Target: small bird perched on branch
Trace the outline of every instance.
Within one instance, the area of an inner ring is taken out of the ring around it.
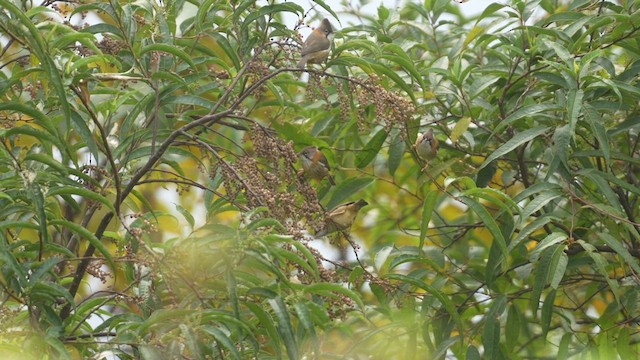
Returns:
[[[356,202],[349,202],[336,207],[329,212],[327,221],[323,229],[315,233],[315,237],[321,237],[334,232],[349,229],[352,225],[360,209],[368,204],[365,200],[361,199]]]
[[[327,159],[317,147],[313,146],[309,146],[302,150],[298,155],[301,161],[303,169],[303,173],[308,175],[310,177],[319,181],[326,177],[327,177],[331,185],[336,185],[335,181],[330,173],[330,167]]]
[[[328,19],[324,18],[319,27],[313,30],[304,43],[301,52],[301,58],[297,65],[298,69],[303,69],[307,63],[314,63],[318,64],[323,62],[327,59],[331,45],[331,40],[328,38],[333,32],[332,26]]]
[[[434,131],[433,128],[429,128],[424,134],[418,134],[415,145],[414,146],[419,157],[428,162],[428,161],[433,159],[437,156],[439,148],[439,143],[437,139],[434,135]]]

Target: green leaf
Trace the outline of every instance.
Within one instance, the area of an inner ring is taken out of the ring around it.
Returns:
[[[90,244],[98,250],[105,258],[112,269],[116,269],[115,264],[112,257],[110,252],[104,245],[101,240],[97,238],[94,234],[82,226],[72,222],[66,220],[60,219],[52,219],[49,223],[54,226],[58,226],[57,225],[65,227],[77,234],[83,238],[88,240]]]
[[[555,288],[554,290],[550,291],[545,298],[541,313],[542,339],[545,339],[550,327],[551,319],[553,314],[553,310],[556,292]]]
[[[191,228],[192,229],[194,228],[195,220],[192,214],[186,209],[179,204],[174,203],[174,205],[176,209],[187,221]]]
[[[618,303],[620,302],[620,296],[618,282],[610,277],[609,272],[607,269],[607,262],[603,255],[598,252],[596,248],[592,245],[584,241],[585,240],[578,239],[577,242],[585,251],[594,262],[597,273],[604,278],[608,285],[615,298]]]
[[[471,118],[469,117],[462,117],[456,122],[454,127],[452,131],[451,130],[450,138],[453,143],[457,143],[458,140],[462,135],[469,127],[471,123]]]
[[[432,215],[435,210],[436,203],[438,195],[438,191],[432,190],[427,193],[423,202],[422,220],[420,227],[420,235],[418,248],[422,251],[426,237],[426,235]]]
[[[173,55],[181,59],[191,66],[193,70],[196,70],[196,66],[189,55],[185,52],[177,47],[171,45],[159,43],[154,43],[156,44],[151,44],[143,47],[140,51],[138,55],[141,56],[148,52],[156,51],[168,53]]]
[[[288,310],[282,298],[279,296],[272,299],[268,299],[268,301],[275,313],[278,321],[278,331],[283,341],[290,359],[299,359],[298,343],[297,344],[292,323],[290,319]]]
[[[560,232],[553,232],[547,236],[541,241],[538,244],[535,248],[531,251],[530,256],[531,261],[537,261],[541,253],[549,247],[557,244],[563,242],[568,239],[567,234]]]
[[[500,133],[510,124],[516,121],[529,116],[529,117],[539,113],[550,111],[548,112],[559,110],[557,104],[546,104],[541,104],[526,105],[520,108],[509,115],[503,120],[497,126],[493,133]]]
[[[11,110],[16,111],[31,117],[50,134],[54,136],[58,136],[57,132],[54,126],[49,118],[44,114],[38,110],[32,107],[16,102],[0,102],[0,111]]]
[[[91,154],[95,159],[99,159],[99,153],[97,145],[91,132],[85,121],[78,112],[72,109],[71,116],[71,124],[73,128],[85,143]]]
[[[318,294],[330,297],[339,298],[335,293],[341,294],[350,298],[359,306],[361,310],[364,310],[365,306],[361,297],[358,293],[346,288],[340,284],[326,283],[317,283],[315,284],[308,285],[303,288],[304,293]]]
[[[533,214],[552,201],[557,198],[563,197],[565,195],[560,191],[553,189],[543,192],[537,196],[526,205],[522,211],[522,215],[521,220],[525,221]]]
[[[358,193],[359,191],[373,183],[374,179],[367,177],[352,177],[338,184],[335,189],[333,195],[331,199],[326,206],[327,209],[332,209],[344,202],[347,198],[352,198],[354,194]]]
[[[261,325],[265,328],[267,336],[265,340],[267,344],[272,344],[272,347],[275,351],[277,358],[282,358],[280,347],[280,342],[281,338],[278,334],[276,327],[270,315],[264,310],[262,306],[252,302],[245,302],[245,304],[256,316],[260,322]]]
[[[231,61],[235,69],[240,69],[241,67],[240,60],[237,53],[226,38],[222,34],[214,31],[211,35],[216,41],[219,46],[220,46],[227,56]],[[222,59],[219,55],[218,57]]]
[[[554,273],[556,269],[552,269],[555,263],[557,267],[557,259],[560,253],[564,253],[564,246],[555,244],[549,247],[544,250],[541,258],[536,265],[533,273],[534,275],[534,282],[531,294],[530,303],[532,312],[536,315],[538,308],[541,295],[543,290],[546,286],[550,277],[550,274]]]
[[[221,330],[213,326],[207,325],[200,327],[201,330],[213,336],[218,344],[227,349],[230,352],[225,352],[225,356],[229,356],[233,359],[242,359],[242,357],[238,351],[235,342],[230,338]],[[159,357],[162,358],[162,356]]]
[[[640,273],[640,267],[637,262],[635,258],[631,255],[620,239],[618,239],[607,233],[600,232],[598,235],[603,241],[619,255],[624,259],[625,263],[633,269],[635,273]]]
[[[34,161],[46,165],[49,169],[46,170],[53,172],[57,172],[61,175],[66,176],[68,173],[68,169],[63,165],[51,156],[45,153],[30,153],[24,157],[24,161]]]
[[[506,241],[502,233],[493,216],[487,211],[485,207],[475,200],[464,196],[459,199],[470,208],[480,219],[485,225],[493,237],[493,241],[497,244],[501,252],[502,256],[502,260],[507,259],[507,252]],[[504,265],[505,263],[503,260],[502,262]],[[493,266],[494,264],[490,264]]]
[[[521,145],[534,139],[547,131],[549,128],[545,126],[540,126],[535,128],[526,130],[517,134],[496,150],[490,155],[486,158],[482,165],[480,165],[479,169],[482,169],[494,160],[497,159],[506,154],[509,153]]]
[[[12,2],[5,0],[0,0],[0,7],[13,14],[20,24],[28,29],[30,35],[26,40],[30,43],[30,48],[39,60],[52,86],[54,94],[58,97],[57,102],[62,110],[65,120],[68,121],[71,117],[69,102],[66,97],[65,86],[63,85],[62,78],[53,60],[49,55],[49,49],[46,48],[45,42],[38,29],[26,15],[22,10],[15,6]]]
[[[312,320],[310,312],[306,304],[301,302],[298,302],[293,305],[299,322],[308,334],[315,349],[318,350],[318,345],[319,345],[316,333],[314,324]]]
[[[518,343],[517,341],[519,337],[521,325],[521,317],[520,312],[516,304],[511,304],[509,307],[505,329],[505,344],[510,353],[515,347]]]
[[[328,4],[327,4],[322,0],[311,0],[321,6],[324,9],[330,13],[333,17],[339,21],[339,19],[337,15]]]
[[[421,280],[417,278],[405,275],[399,274],[389,274],[384,277],[394,280],[397,280],[417,287],[423,289],[436,298],[445,308],[447,312],[458,325],[458,331],[462,332],[463,327],[456,307],[450,299],[443,293],[433,286],[428,284]]]
[[[568,91],[567,100],[567,114],[569,122],[569,132],[572,138],[575,137],[575,127],[578,120],[583,103],[584,91],[580,89],[578,90],[572,89]]]
[[[376,156],[379,152],[387,137],[387,133],[384,129],[380,129],[369,141],[364,147],[356,156],[355,162],[357,167],[361,169],[367,166]]]
[[[583,104],[583,112],[585,120],[588,122],[602,152],[606,164],[610,164],[610,150],[609,139],[605,128],[603,124],[603,120],[598,112],[591,106],[587,104]]]
[[[399,133],[393,139],[389,151],[388,165],[389,173],[393,176],[401,163],[404,155],[405,147],[405,142],[401,140]]]
[[[416,99],[414,94],[410,86],[396,73],[384,65],[374,64],[370,64],[377,74],[382,74],[386,76],[396,83],[412,100],[415,104]]]
[[[557,357],[558,360],[563,360],[568,359],[569,350],[569,346],[571,342],[571,338],[572,338],[574,334],[572,332],[568,332],[563,335],[558,348]]]
[[[500,352],[499,348],[500,338],[500,323],[497,319],[487,316],[485,324],[483,328],[482,339],[482,343],[484,347],[484,355],[486,359],[497,359]]]
[[[98,202],[104,205],[110,210],[115,213],[115,208],[111,201],[110,201],[105,197],[99,194],[85,188],[76,187],[72,186],[67,186],[63,187],[58,187],[50,189],[46,196],[50,197],[60,195],[72,195],[81,196]]]
[[[564,251],[564,247],[559,247],[554,254],[554,257],[552,262],[549,283],[552,289],[557,290],[559,287],[560,283],[564,276],[567,267],[568,261],[568,257]]]

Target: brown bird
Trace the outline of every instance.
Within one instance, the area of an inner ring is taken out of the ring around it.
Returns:
[[[436,157],[439,149],[439,143],[437,139],[434,135],[433,128],[429,128],[424,134],[418,134],[415,145],[414,146],[419,157],[426,161],[428,161]]]
[[[302,57],[296,66],[301,69],[304,68],[307,63],[314,63],[318,64],[326,61],[329,54],[329,50],[331,46],[331,42],[328,36],[333,33],[332,26],[328,19],[324,18],[319,27],[313,30],[304,43],[301,52]]]
[[[361,199],[356,202],[351,202],[340,205],[331,210],[328,215],[328,219],[323,229],[315,233],[315,237],[321,237],[334,232],[349,229],[352,225],[360,209],[368,204],[365,200]]]
[[[326,177],[327,177],[331,185],[336,185],[335,181],[330,173],[330,167],[327,158],[314,146],[309,146],[302,150],[298,155],[301,161],[303,169],[303,173],[307,174],[310,177],[319,181]]]

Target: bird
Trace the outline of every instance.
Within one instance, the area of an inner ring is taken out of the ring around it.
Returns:
[[[308,146],[301,151],[298,155],[301,161],[303,169],[303,173],[306,173],[310,177],[319,181],[326,177],[327,177],[331,185],[336,185],[334,178],[330,175],[330,167],[327,159],[321,151],[316,146]]]
[[[320,26],[313,30],[304,43],[301,52],[301,58],[297,65],[298,69],[303,69],[307,63],[314,63],[318,64],[323,62],[327,59],[331,45],[331,40],[327,37],[333,33],[332,25],[329,20],[325,18],[321,22]]]
[[[414,146],[419,157],[427,162],[433,159],[437,156],[439,148],[439,143],[437,139],[434,135],[433,128],[429,128],[424,134],[418,134],[415,145]]]
[[[315,237],[321,237],[334,232],[349,229],[353,223],[360,209],[368,204],[365,200],[361,199],[360,200],[339,205],[333,209],[328,214],[328,218],[323,228],[315,233]]]

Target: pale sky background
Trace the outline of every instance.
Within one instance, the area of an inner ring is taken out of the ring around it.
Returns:
[[[311,0],[291,0],[290,2],[297,4],[307,10],[315,6],[315,10],[324,17],[328,17],[337,28],[350,26],[350,19],[346,15],[341,13],[344,8],[342,4],[346,1],[351,3],[353,7],[361,1],[357,0],[325,0],[326,4],[331,7],[333,11],[337,13],[340,18],[341,24],[337,24],[333,16],[320,6]],[[410,2],[424,4],[424,0],[387,0],[371,1],[363,0],[366,5],[359,7],[363,13],[376,14],[378,7],[382,4],[393,12],[393,9],[399,8],[403,5]],[[463,14],[467,15],[480,14],[489,4],[499,1],[477,0],[470,0],[461,4],[451,0],[452,3],[460,8]],[[293,16],[289,19],[285,19],[285,23],[291,28],[295,25],[297,18]],[[312,30],[307,28],[300,31],[304,38]],[[313,23],[308,25],[316,27]],[[315,15],[310,13],[311,16]]]

